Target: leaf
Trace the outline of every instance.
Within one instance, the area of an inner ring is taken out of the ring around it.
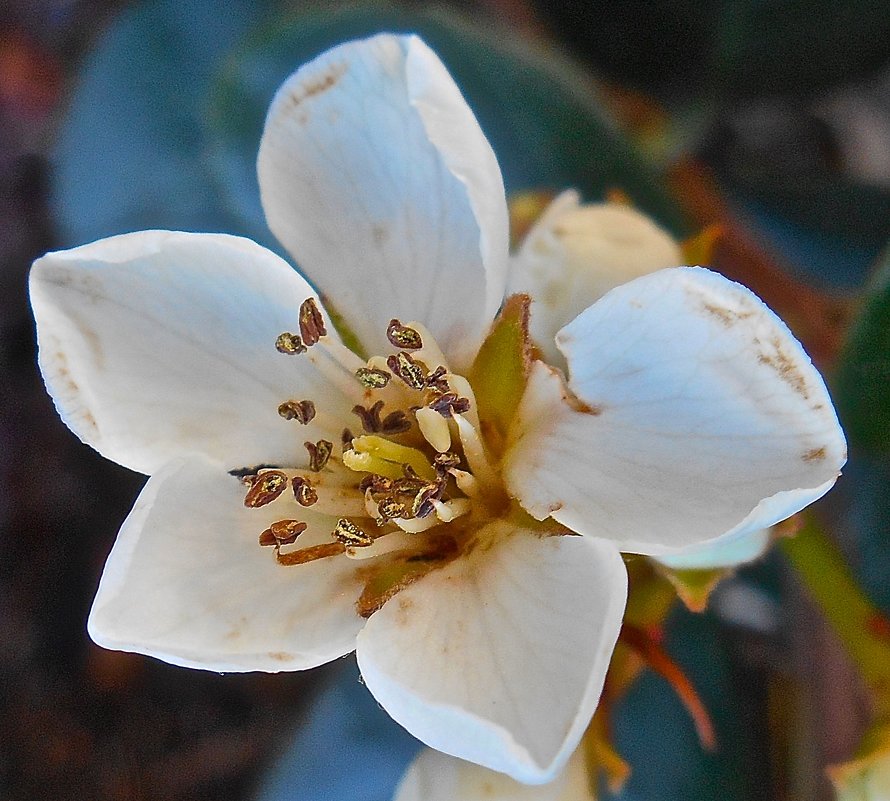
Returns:
[[[851,446],[873,453],[890,454],[890,354],[890,250],[882,260],[882,265],[865,296],[861,310],[851,329],[840,357],[834,383],[835,399],[841,420]]]
[[[55,172],[52,202],[65,245],[79,244],[109,235],[138,229],[215,230],[250,233],[220,201],[218,190],[203,158],[206,148],[201,121],[212,76],[216,73],[223,58],[270,3],[238,0],[226,4],[225,14],[213,0],[156,0],[124,10],[106,32],[84,66],[53,153]]]
[[[210,115],[213,167],[232,205],[257,226],[263,222],[255,173],[255,159],[266,110],[275,90],[292,71],[333,44],[382,31],[419,33],[441,57],[457,81],[499,158],[508,192],[530,189],[577,187],[591,199],[601,198],[611,187],[620,187],[641,208],[680,235],[687,233],[681,216],[659,183],[659,179],[620,134],[599,103],[590,79],[554,52],[540,53],[527,43],[494,34],[476,22],[444,9],[384,4],[351,5],[336,11],[316,8],[285,17],[256,32],[231,61],[217,83]]]

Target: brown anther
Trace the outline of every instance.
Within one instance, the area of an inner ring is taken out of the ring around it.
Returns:
[[[382,425],[380,413],[385,403],[381,400],[377,400],[369,409],[359,404],[353,407],[352,412],[358,416],[361,422],[363,430],[367,433],[377,433],[381,431]]]
[[[413,517],[420,518],[426,518],[436,509],[432,501],[440,499],[444,490],[444,482],[441,483],[437,482],[428,485],[415,496],[412,506],[411,513]]]
[[[280,470],[271,470],[255,476],[244,500],[244,506],[251,508],[261,507],[273,501],[281,495],[288,483],[288,476]]]
[[[375,493],[382,493],[390,491],[393,485],[392,479],[376,474],[368,474],[360,482],[358,486],[359,490],[363,493],[369,490]]]
[[[339,542],[349,547],[366,547],[372,544],[374,540],[358,526],[344,518],[340,518],[333,533],[334,538]]]
[[[385,387],[389,382],[391,378],[391,374],[383,370],[372,368],[364,367],[356,370],[355,376],[364,387],[371,389],[377,389]]]
[[[296,476],[291,479],[292,488],[296,501],[302,506],[307,507],[315,504],[318,500],[318,496],[317,492],[312,486],[310,481],[300,476]]]
[[[316,415],[316,409],[314,403],[310,400],[297,401],[289,400],[278,406],[278,414],[283,418],[287,420],[292,420],[296,419],[300,424],[305,425],[309,423]]]
[[[299,312],[299,325],[303,341],[306,346],[311,346],[318,342],[321,337],[326,335],[326,330],[323,317],[313,298],[308,298],[301,304]]]
[[[450,386],[447,379],[447,372],[445,367],[440,365],[427,377],[427,387],[442,394],[446,393],[450,391]]]
[[[423,347],[423,341],[418,331],[407,326],[402,325],[400,321],[394,318],[389,323],[386,334],[389,341],[394,347],[411,350],[416,350]]]
[[[386,496],[376,503],[381,520],[387,521],[396,518],[407,518],[411,516],[408,507],[394,496]]]
[[[353,440],[354,436],[350,429],[344,428],[341,434],[341,443],[344,449],[350,448]]]
[[[385,434],[394,434],[403,433],[409,431],[412,425],[405,412],[399,410],[389,413],[383,420],[380,427],[380,431]]]
[[[283,332],[277,338],[275,344],[276,349],[281,353],[291,355],[299,354],[305,352],[307,349],[300,336],[289,332]]]
[[[460,397],[455,392],[448,392],[437,397],[428,403],[428,408],[432,409],[440,414],[444,417],[449,418],[456,413],[462,414],[469,410],[470,406],[468,398]]]
[[[443,453],[437,453],[432,460],[437,473],[445,473],[449,470],[456,467],[460,464],[460,457],[455,453],[451,451]]]
[[[324,469],[332,453],[333,448],[333,444],[326,440],[320,440],[315,443],[306,441],[304,445],[309,453],[310,461],[310,469],[315,472],[319,472]]]
[[[302,533],[306,530],[307,524],[301,521],[290,519],[284,519],[272,523],[269,528],[265,530],[260,534],[259,543],[262,546],[274,545],[279,546],[292,544],[297,538]]]
[[[414,359],[408,353],[400,352],[398,354],[390,355],[387,359],[387,364],[391,371],[401,379],[405,384],[414,389],[420,390],[425,388],[428,373],[422,362]]]

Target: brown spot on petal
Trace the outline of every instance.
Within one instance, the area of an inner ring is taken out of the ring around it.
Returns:
[[[729,328],[740,321],[751,317],[754,313],[750,311],[740,311],[717,305],[707,302],[703,302],[702,305],[703,310],[720,321],[725,327]]]
[[[822,460],[826,459],[826,449],[824,446],[819,448],[809,450],[802,455],[802,460],[805,462],[810,462]]]
[[[268,654],[271,659],[277,661],[285,662],[293,660],[293,655],[287,652],[271,652]]]
[[[290,88],[287,101],[295,108],[309,98],[322,94],[336,85],[347,69],[346,64],[342,63],[329,65],[323,72],[307,78],[300,84]]]
[[[761,352],[758,356],[758,361],[776,371],[778,377],[790,386],[793,391],[802,396],[805,400],[809,400],[809,394],[804,376],[798,368],[795,362],[783,349],[781,341],[777,338],[773,338],[770,343],[774,350],[770,353]],[[760,344],[758,340],[755,344]]]

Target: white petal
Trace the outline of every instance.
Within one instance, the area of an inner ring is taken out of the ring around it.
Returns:
[[[563,358],[553,341],[557,332],[590,305],[616,286],[661,268],[677,266],[683,263],[682,253],[673,238],[648,217],[631,207],[616,203],[580,204],[578,193],[568,190],[554,200],[526,237],[510,265],[509,293],[523,292],[531,295],[530,333],[549,364],[563,367]]]
[[[552,782],[542,785],[530,785],[522,784],[504,775],[431,749],[423,749],[409,767],[398,787],[394,801],[596,801],[590,785],[581,749],[575,751],[563,772]]]
[[[525,783],[543,783],[554,778],[574,750],[596,707],[621,622],[626,596],[626,575],[620,555],[611,545],[580,537],[541,537],[498,521],[480,533],[497,537],[399,593],[371,618],[358,639],[357,656],[365,683],[389,714],[415,736],[433,748],[507,774]]]
[[[111,460],[147,474],[178,454],[200,452],[236,467],[265,462],[293,464],[305,432],[277,415],[277,406],[287,399],[313,399],[320,414],[310,431],[318,431],[325,419],[346,420],[351,404],[334,390],[305,356],[284,356],[275,350],[275,340],[283,330],[296,331],[300,302],[316,294],[282,259],[248,240],[232,236],[151,231],[113,237],[70,250],[50,253],[36,262],[30,277],[31,298],[37,323],[41,371],[63,420],[83,440]]]
[[[297,517],[311,526],[297,541],[303,546],[330,540],[331,522],[282,498],[264,507],[250,510],[243,506],[244,486],[221,466],[199,457],[176,459],[150,478],[121,530],[109,556],[87,626],[93,640],[104,647],[147,654],[177,665],[219,671],[275,671],[312,668],[350,652],[363,622],[354,609],[361,587],[355,562],[340,555],[297,566],[279,566],[271,548],[258,546],[258,534],[274,520]]]
[[[739,534],[777,523],[827,492],[846,458],[845,442],[823,381],[784,324],[745,288],[701,268],[676,268],[646,276],[613,290],[561,331],[556,339],[568,360],[576,403],[563,402],[560,377],[538,362],[517,415],[505,469],[509,489],[536,518],[550,515],[576,531],[614,540],[625,550],[659,555],[731,532]]]
[[[657,560],[669,568],[684,570],[685,569],[702,570],[733,567],[751,562],[761,557],[769,547],[772,540],[769,528],[744,532],[740,535],[730,533],[705,544],[688,547],[672,553],[659,556]]]
[[[270,228],[354,330],[369,353],[389,351],[384,332],[390,318],[422,321],[457,367],[467,366],[503,297],[508,243],[507,213],[502,180],[494,154],[460,92],[438,58],[415,36],[380,35],[338,46],[301,68],[280,88],[269,111],[259,153],[258,170],[262,201]]]

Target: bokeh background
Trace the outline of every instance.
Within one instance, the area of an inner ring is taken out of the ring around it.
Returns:
[[[6,0],[0,7],[0,707],[0,799],[264,799],[385,801],[417,746],[386,718],[360,686],[351,660],[305,675],[222,676],[178,669],[146,658],[100,650],[86,637],[85,621],[106,554],[143,480],[83,447],[59,422],[36,371],[33,323],[27,306],[26,277],[31,260],[45,252],[116,233],[153,227],[242,233],[274,248],[259,207],[253,164],[266,106],[277,84],[298,65],[337,41],[382,30],[420,31],[452,70],[499,155],[509,193],[578,187],[590,201],[622,195],[682,238],[719,223],[714,266],[759,292],[789,323],[834,382],[854,456],[835,492],[818,508],[870,599],[890,612],[890,389],[890,310],[886,276],[875,271],[890,233],[890,7],[885,0],[610,0],[583,2],[501,0],[443,3],[322,3],[189,0]],[[667,626],[667,648],[696,684],[716,723],[719,748],[702,752],[687,714],[669,687],[655,675],[643,675],[613,715],[616,745],[635,770],[620,798],[650,801],[831,798],[823,766],[849,758],[868,719],[868,700],[851,662],[778,552],[721,583],[702,616],[675,609]]]

